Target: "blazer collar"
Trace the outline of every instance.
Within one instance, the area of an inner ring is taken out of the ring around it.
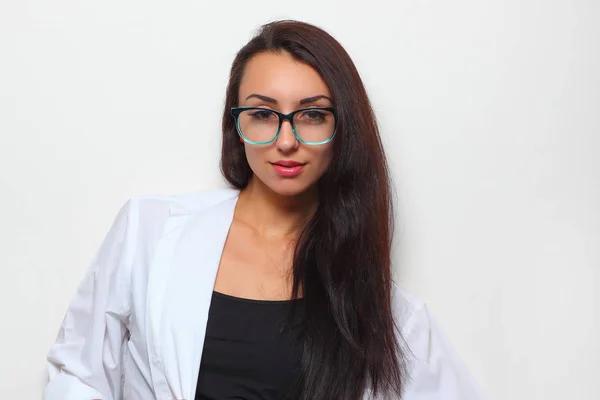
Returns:
[[[233,192],[233,196],[205,208],[192,212],[182,230],[173,252],[172,263],[166,287],[162,313],[159,344],[164,348],[161,350],[163,367],[170,393],[178,399],[194,399],[210,304],[216,275],[224,247],[233,218],[238,196]]]

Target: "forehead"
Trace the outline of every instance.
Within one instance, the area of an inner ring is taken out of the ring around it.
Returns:
[[[260,53],[252,57],[246,65],[239,90],[240,102],[244,102],[245,98],[250,94],[255,93],[271,97],[283,104],[296,102],[301,99],[317,95],[324,95],[331,96],[327,85],[317,71],[309,65],[294,59],[288,52],[270,53]]]

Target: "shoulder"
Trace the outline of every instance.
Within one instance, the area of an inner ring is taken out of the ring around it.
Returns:
[[[144,195],[130,198],[123,208],[128,210],[129,213],[137,215],[140,223],[147,224],[160,223],[172,216],[192,214],[196,212],[201,211],[224,201],[235,198],[239,195],[239,191],[235,189],[225,188],[216,189],[169,195],[159,194]]]
[[[402,336],[405,337],[411,333],[414,329],[419,320],[422,320],[426,311],[426,304],[411,292],[401,287],[398,283],[394,282],[392,285],[392,294],[391,298],[392,302],[392,309],[396,324]]]
[[[198,191],[184,194],[169,196],[170,204],[172,209],[190,213],[211,207],[224,201],[229,200],[238,196],[240,192],[236,189],[228,188],[221,188],[212,190]]]
[[[207,209],[222,202],[235,198],[239,195],[239,190],[225,188],[170,195],[160,194],[142,195],[129,198],[122,206],[113,223],[111,230],[125,239],[126,247],[142,247],[148,249],[152,248],[166,233],[171,232],[183,227],[189,216]]]
[[[425,398],[456,400],[479,400],[483,398],[480,387],[473,377],[451,342],[425,303],[412,294],[394,284],[393,288],[392,305],[395,321],[400,334],[400,344],[405,350],[405,354],[409,369],[409,382],[405,398],[409,400],[419,400]],[[434,397],[426,397],[434,394]]]
[[[129,201],[136,204],[147,211],[156,210],[170,210],[173,212],[195,212],[219,203],[223,201],[237,197],[239,193],[237,189],[223,188],[219,189],[205,190],[181,194],[165,195],[156,194],[139,196],[132,198]]]

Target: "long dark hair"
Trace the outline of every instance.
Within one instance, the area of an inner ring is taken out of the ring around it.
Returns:
[[[313,67],[328,85],[337,114],[337,135],[333,142],[333,154],[330,166],[318,182],[319,204],[316,212],[300,235],[294,254],[292,299],[296,297],[302,287],[306,312],[305,329],[302,336],[301,376],[293,398],[304,400],[360,400],[368,387],[376,395],[400,397],[404,385],[405,359],[391,307],[392,282],[390,256],[393,227],[392,199],[386,160],[375,117],[359,73],[346,51],[333,37],[318,27],[302,22],[285,20],[266,24],[237,54],[233,62],[227,89],[222,124],[223,138],[222,143],[221,170],[228,183],[239,190],[246,188],[252,176],[229,109],[238,106],[239,87],[248,60],[257,53],[286,51],[296,59]]]

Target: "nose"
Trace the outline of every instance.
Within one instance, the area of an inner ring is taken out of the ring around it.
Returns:
[[[276,141],[276,145],[279,150],[284,153],[289,153],[298,149],[299,143],[294,134],[292,128],[291,121],[285,119],[282,124],[280,132],[278,137]]]

